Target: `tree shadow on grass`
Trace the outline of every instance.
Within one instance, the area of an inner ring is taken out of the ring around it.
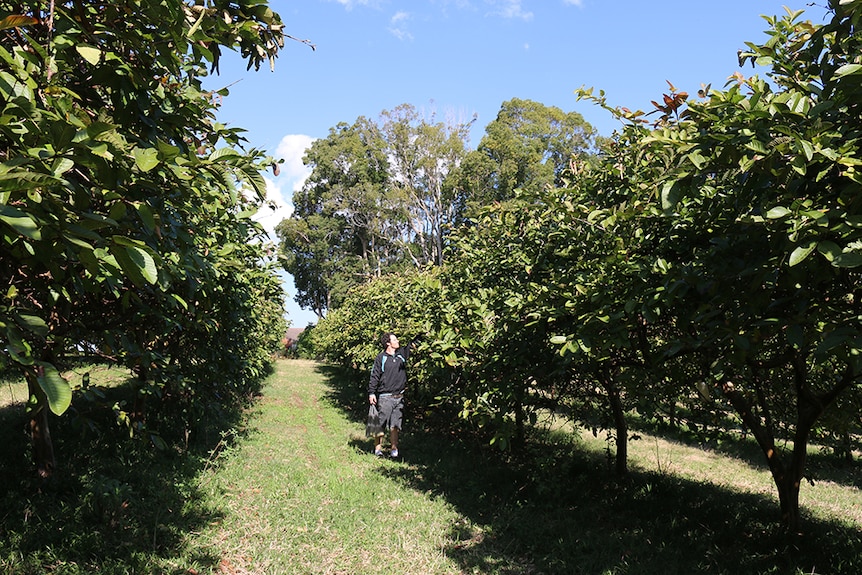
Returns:
[[[571,437],[556,434],[533,438],[518,459],[494,451],[468,435],[442,431],[437,425],[421,430],[422,418],[407,419],[400,463],[381,466],[382,475],[433,496],[445,499],[463,518],[451,526],[444,552],[459,565],[462,572],[514,575],[558,574],[653,574],[682,573],[739,574],[805,574],[855,575],[862,572],[862,532],[845,524],[804,519],[805,534],[788,536],[779,525],[778,504],[774,497],[731,491],[712,484],[692,482],[669,475],[635,472],[622,480],[612,473],[605,457],[581,450]],[[323,367],[332,388],[328,398],[358,424],[365,420],[364,405],[357,399],[356,382],[348,383],[342,371]],[[354,441],[356,449],[367,450],[366,442]]]
[[[59,418],[52,417],[52,433],[59,466],[49,482],[38,481],[29,460],[30,449],[25,429],[25,409],[23,403],[0,408],[0,572],[13,574],[78,573],[122,574],[135,573],[170,573],[209,572],[217,566],[221,558],[210,550],[186,548],[187,535],[223,518],[222,512],[207,505],[200,493],[200,474],[217,451],[231,436],[220,432],[240,426],[240,413],[224,418],[219,427],[210,429],[206,439],[189,446],[187,451],[154,449],[145,439],[129,440],[128,434],[110,422],[113,415],[108,408],[96,432],[79,426],[71,411]],[[125,388],[107,390],[109,400],[129,392]]]
[[[701,431],[692,432],[684,427],[678,427],[632,418],[630,424],[631,431],[641,431],[689,446],[694,446],[736,459],[745,463],[755,470],[763,471],[766,464],[764,453],[750,434],[739,435],[728,433],[714,426],[705,432],[706,426],[702,426]],[[820,445],[820,450],[811,442],[806,463],[806,479],[813,482],[826,481],[862,489],[862,459],[855,457],[849,460],[843,455],[837,455],[830,446]],[[792,441],[788,439],[775,442],[779,451],[785,451],[788,458],[793,447]]]

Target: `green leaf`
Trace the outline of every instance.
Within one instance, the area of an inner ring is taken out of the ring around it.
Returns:
[[[817,244],[817,251],[824,256],[827,261],[832,262],[841,256],[841,248],[836,243],[829,241],[822,241]]]
[[[99,63],[101,56],[101,51],[97,48],[92,46],[84,45],[75,46],[76,51],[88,62],[93,65],[97,65]]]
[[[834,266],[842,268],[856,268],[862,266],[862,254],[854,252],[842,252],[840,255],[836,256],[832,263]]]
[[[133,243],[135,241],[119,236],[114,236],[116,242],[110,249],[118,264],[124,273],[135,285],[142,286],[147,283],[154,284],[158,278],[158,272],[152,257],[147,251]],[[119,238],[127,242],[116,241]]]
[[[814,149],[811,143],[805,140],[798,140],[798,145],[801,149],[807,161],[809,162],[812,160],[814,153]]]
[[[14,207],[6,205],[0,205],[0,220],[6,223],[22,235],[31,239],[37,240],[41,240],[41,233],[37,224],[29,215]]]
[[[782,206],[778,206],[769,210],[766,215],[766,219],[780,219],[789,215],[793,213],[790,210]]]
[[[152,232],[156,229],[155,220],[151,209],[148,204],[140,202],[135,204],[136,210],[147,231]]]
[[[131,260],[138,268],[144,280],[151,284],[155,284],[158,279],[158,271],[151,255],[146,251],[138,247],[132,246],[125,246],[126,252]]]
[[[31,353],[32,349],[28,342],[24,340],[18,330],[13,326],[7,326],[5,333],[8,344],[6,350],[11,358],[18,363],[26,366],[33,365],[34,359]]]
[[[158,151],[154,148],[139,148],[135,147],[132,152],[136,165],[141,171],[146,172],[150,171],[159,164]]]
[[[236,150],[232,148],[224,147],[225,148],[220,148],[214,151],[210,154],[209,159],[211,161],[222,158],[229,157],[239,157],[240,155]]]
[[[852,64],[848,63],[843,65],[836,70],[834,76],[840,78],[846,76],[853,75],[862,74],[862,64]]]
[[[804,245],[794,249],[790,256],[789,263],[791,267],[800,263],[808,257],[816,247],[818,243],[811,241]]]
[[[552,337],[551,336],[550,343],[553,345],[561,345],[566,343],[567,339],[567,337],[563,335],[557,335]]]
[[[49,329],[45,321],[41,317],[29,314],[17,314],[16,319],[19,324],[20,325],[36,335],[44,337],[48,334]]]
[[[172,299],[175,301],[186,310],[188,310],[188,304],[183,298],[176,294],[171,294]]]
[[[699,171],[706,162],[706,160],[699,150],[695,150],[688,155],[688,159],[692,162]]]
[[[662,187],[661,192],[661,204],[663,210],[668,211],[674,208],[678,202],[681,196],[681,192],[679,182],[677,179],[672,181],[666,181]]]
[[[194,24],[190,28],[187,33],[187,38],[192,38],[197,31],[199,29],[204,18],[208,11],[203,9],[200,11],[200,15]]]
[[[111,131],[118,129],[116,125],[100,121],[95,121],[86,126],[86,130],[79,133],[76,137],[76,142],[78,138],[83,139],[87,137],[94,139],[102,134]]]
[[[58,177],[65,173],[73,167],[75,162],[68,158],[58,158],[54,163],[52,167],[52,171],[54,176]]]
[[[41,389],[45,392],[50,410],[56,415],[61,415],[67,410],[71,403],[72,395],[71,387],[54,366],[48,363],[42,362],[36,362],[42,369],[43,375],[37,376],[37,380]]]

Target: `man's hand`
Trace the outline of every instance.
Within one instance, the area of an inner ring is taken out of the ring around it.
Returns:
[[[372,394],[371,393],[368,397],[369,401],[369,404],[374,405],[376,405],[377,401],[376,395]]]

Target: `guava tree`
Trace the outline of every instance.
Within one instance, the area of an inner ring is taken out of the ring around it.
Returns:
[[[858,30],[862,2],[830,2],[833,19],[822,26],[799,20],[800,12],[770,19],[769,41],[750,45],[740,58],[769,68],[770,81],[740,74],[722,90],[713,90],[683,110],[681,93],[670,94],[658,124],[649,130],[636,112],[618,111],[619,116],[632,121],[626,132],[640,159],[663,167],[660,176],[639,183],[641,201],[654,199],[638,208],[660,226],[653,247],[654,298],[661,313],[673,319],[674,332],[657,341],[665,357],[686,355],[750,429],[764,453],[778,492],[783,520],[793,530],[799,524],[799,494],[811,431],[826,409],[860,380],[862,334],[858,326],[860,246],[860,200],[859,99],[862,76]],[[778,434],[783,422],[793,427],[791,449],[781,449]]]
[[[152,369],[183,357],[164,357],[165,343],[181,328],[195,323],[207,309],[225,274],[241,274],[260,265],[260,254],[238,258],[230,255],[260,233],[248,217],[265,197],[260,170],[270,162],[259,150],[243,150],[239,132],[215,122],[216,95],[202,91],[200,78],[218,65],[222,48],[238,50],[252,67],[274,59],[283,41],[281,20],[262,0],[150,3],[130,0],[105,4],[80,0],[67,2],[0,3],[0,193],[0,284],[0,367],[23,373],[30,387],[29,420],[38,474],[49,477],[55,464],[47,413],[63,414],[71,399],[71,385],[60,376],[58,363],[67,348],[82,347],[134,368],[144,381],[153,379]],[[213,229],[230,228],[227,238]],[[170,353],[184,354],[188,349],[169,349]]]

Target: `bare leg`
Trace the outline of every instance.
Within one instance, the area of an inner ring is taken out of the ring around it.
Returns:
[[[390,431],[390,436],[391,446],[393,450],[398,450],[399,429],[394,427]]]

